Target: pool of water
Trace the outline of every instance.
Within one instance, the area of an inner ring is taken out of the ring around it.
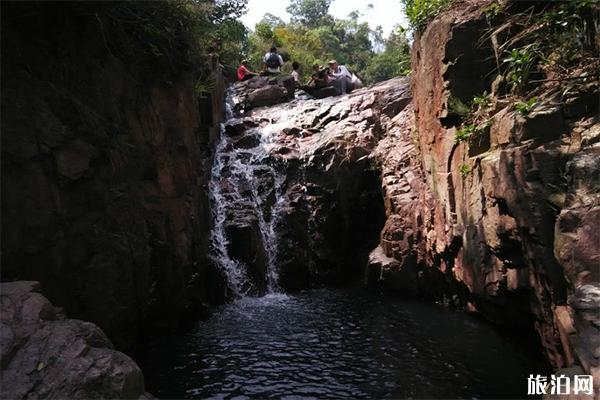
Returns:
[[[159,398],[474,398],[527,398],[527,376],[532,373],[547,373],[544,363],[487,324],[471,316],[432,305],[380,296],[358,289],[324,289],[303,292],[296,295],[277,294],[259,298],[245,298],[222,307],[208,320],[200,321],[193,330],[154,343],[144,364],[147,389]]]

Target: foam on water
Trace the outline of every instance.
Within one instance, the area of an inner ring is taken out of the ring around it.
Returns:
[[[248,276],[247,266],[231,257],[228,250],[228,240],[225,227],[233,212],[248,212],[249,207],[257,219],[266,258],[266,267],[267,293],[274,293],[280,291],[276,262],[278,251],[278,244],[276,228],[279,221],[280,210],[285,201],[283,187],[285,176],[281,174],[271,165],[268,150],[272,136],[269,129],[251,131],[244,133],[248,135],[256,134],[260,141],[258,146],[248,149],[236,149],[231,138],[224,133],[226,123],[221,125],[221,130],[215,152],[209,185],[209,189],[213,218],[213,227],[210,238],[212,259],[225,274],[229,288],[235,297],[245,297],[254,287]],[[259,187],[260,181],[256,176],[266,172],[272,179],[272,187]],[[226,121],[233,118],[231,98],[228,94],[226,105]],[[275,201],[271,205],[269,193],[274,193]],[[249,195],[242,189],[249,188]]]

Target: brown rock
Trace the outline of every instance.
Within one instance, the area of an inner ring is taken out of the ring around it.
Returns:
[[[144,393],[144,382],[142,372],[132,359],[124,354],[113,350],[112,344],[100,329],[93,324],[81,321],[61,318],[52,321],[48,320],[48,312],[54,318],[57,314],[50,311],[53,307],[44,296],[31,290],[39,289],[37,282],[13,282],[0,284],[2,321],[0,327],[1,364],[3,369],[0,390],[6,398],[136,398]]]
[[[248,101],[252,107],[260,107],[272,105],[277,104],[283,101],[287,95],[286,89],[280,86],[276,85],[270,85],[265,87],[257,89],[251,92],[248,96]]]

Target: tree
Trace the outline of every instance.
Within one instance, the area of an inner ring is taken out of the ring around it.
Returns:
[[[253,68],[261,68],[263,54],[274,44],[285,60],[296,61],[301,65],[301,73],[305,78],[311,74],[311,65],[316,64],[325,65],[331,59],[335,59],[362,78],[366,78],[368,84],[402,74],[409,65],[408,43],[402,30],[398,30],[387,38],[383,38],[383,30],[379,27],[372,31],[367,22],[360,22],[361,14],[357,11],[351,12],[346,19],[334,19],[328,12],[330,0],[293,0],[288,10],[292,13],[292,22],[286,23],[274,16],[267,14],[255,27],[248,37],[248,51],[247,56]],[[283,69],[285,73],[291,69],[287,63]],[[385,55],[378,55],[375,49]]]
[[[410,46],[406,37],[406,30],[398,25],[395,29],[384,42],[384,51],[376,55],[370,60],[368,65],[365,70],[365,80],[369,84],[392,78],[392,77],[409,74],[410,68]]]
[[[196,2],[192,1],[191,4],[197,3],[198,4],[206,3],[213,4],[213,9],[211,17],[212,20],[217,23],[221,23],[227,20],[237,19],[247,12],[247,6],[248,0],[224,0],[215,2],[211,0],[197,0]]]
[[[331,22],[333,18],[328,13],[330,5],[332,0],[292,0],[286,10],[290,13],[292,22],[301,24],[309,28],[314,28],[322,25],[326,23]]]
[[[263,17],[260,22],[268,25],[273,29],[279,26],[281,26],[285,25],[285,22],[279,17],[269,13],[268,13],[263,16]]]

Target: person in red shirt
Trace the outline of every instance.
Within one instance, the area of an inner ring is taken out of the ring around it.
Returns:
[[[249,79],[255,76],[258,76],[258,73],[253,72],[248,69],[247,66],[247,60],[243,60],[237,70],[237,77],[239,81],[244,81]]]

